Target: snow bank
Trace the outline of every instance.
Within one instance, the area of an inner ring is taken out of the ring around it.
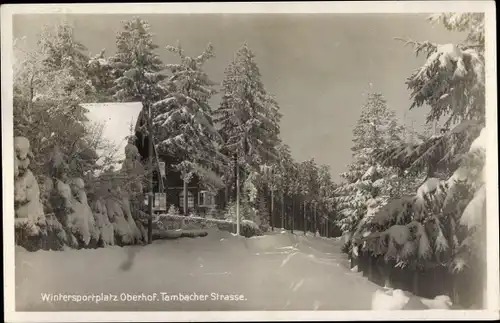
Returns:
[[[429,299],[415,296],[409,292],[398,289],[389,289],[384,291],[378,290],[373,294],[372,301],[372,310],[448,310],[452,307],[452,303],[450,297],[443,295],[438,295],[433,299]]]

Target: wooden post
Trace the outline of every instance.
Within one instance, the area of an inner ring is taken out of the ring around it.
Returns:
[[[183,190],[184,196],[183,203],[184,215],[186,216],[190,215],[188,213],[188,181],[185,179],[183,179]]]

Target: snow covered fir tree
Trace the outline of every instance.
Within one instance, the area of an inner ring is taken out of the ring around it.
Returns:
[[[485,16],[481,13],[446,13],[432,15],[418,26],[440,25],[443,43],[402,38],[391,39],[391,49],[361,41],[356,46],[333,41],[328,46],[309,40],[324,51],[319,54],[284,37],[274,44],[256,41],[250,36],[219,39],[208,32],[176,41],[175,35],[194,35],[187,25],[177,31],[158,16],[131,17],[119,22],[102,33],[102,41],[91,42],[86,32],[97,38],[94,28],[82,33],[78,24],[66,22],[42,29],[35,42],[15,36],[13,69],[14,175],[14,233],[16,248],[16,270],[30,279],[16,281],[16,298],[41,309],[48,305],[33,301],[28,286],[37,291],[56,283],[66,287],[85,268],[84,286],[74,281],[76,292],[96,292],[112,283],[129,290],[157,285],[147,279],[156,279],[162,287],[208,282],[225,293],[241,287],[248,300],[236,309],[352,309],[419,309],[484,308],[487,301],[487,261],[486,170],[490,131],[486,117],[486,63]],[[340,58],[344,47],[370,62],[365,72],[348,57]],[[198,310],[205,305],[165,303],[169,310]],[[380,77],[392,63],[409,73]],[[373,74],[379,82],[358,96]],[[318,292],[342,287],[344,293]],[[398,47],[412,49],[416,58]],[[393,62],[384,56],[400,54]],[[259,296],[260,288],[273,298]],[[346,76],[341,71],[361,69]],[[146,310],[157,310],[153,301]],[[412,73],[408,66],[420,64]],[[269,34],[281,33],[279,26]],[[396,85],[407,86],[406,93]]]
[[[373,256],[380,256],[397,268],[411,268],[414,276],[413,291],[432,286],[445,291],[456,301],[468,306],[480,308],[484,305],[485,277],[485,212],[486,199],[484,182],[485,144],[484,32],[484,16],[480,14],[443,14],[432,16],[430,20],[443,23],[450,30],[468,30],[468,37],[463,44],[438,44],[408,41],[415,46],[416,53],[424,52],[428,55],[425,64],[414,72],[407,81],[413,103],[411,108],[423,109],[424,104],[431,108],[426,121],[430,123],[445,118],[444,129],[419,143],[402,143],[379,149],[374,159],[383,166],[398,168],[400,172],[426,174],[422,183],[412,194],[397,198],[393,198],[372,217],[365,221],[361,230],[367,233],[355,238],[350,242]],[[417,272],[426,284],[418,283]],[[437,291],[419,291],[423,293],[434,293]]]

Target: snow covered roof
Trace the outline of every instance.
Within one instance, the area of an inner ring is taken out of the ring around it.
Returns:
[[[90,124],[98,124],[103,126],[102,133],[103,139],[113,144],[118,150],[115,155],[118,160],[123,160],[125,157],[125,147],[127,143],[127,139],[126,137],[131,135],[131,128],[135,135],[135,129],[137,121],[142,110],[142,102],[135,102],[119,103],[111,102],[109,103],[92,103],[82,104],[83,107],[87,109],[86,116],[88,119]],[[97,150],[97,152],[100,157],[104,156],[105,152]],[[115,164],[115,169],[117,170],[121,168],[121,163]]]

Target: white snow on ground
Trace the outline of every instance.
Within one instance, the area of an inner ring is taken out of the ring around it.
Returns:
[[[359,274],[351,274],[347,268],[346,259],[340,252],[340,244],[330,240],[286,234],[269,234],[260,239],[247,239],[216,230],[210,230],[209,235],[203,238],[156,241],[151,245],[120,248],[115,246],[92,250],[70,250],[62,252],[41,251],[33,253],[16,251],[16,301],[19,310],[129,310],[279,310],[285,307],[290,310],[366,310],[371,308],[371,298],[373,293],[380,288],[368,281]],[[116,302],[44,303],[41,299],[41,293],[67,293],[81,295],[91,293],[109,293],[118,294],[127,293],[205,293],[232,293],[243,294],[247,300],[238,302],[209,300],[205,302]],[[290,293],[290,289],[295,288],[296,293]],[[283,265],[285,259],[289,260]]]

